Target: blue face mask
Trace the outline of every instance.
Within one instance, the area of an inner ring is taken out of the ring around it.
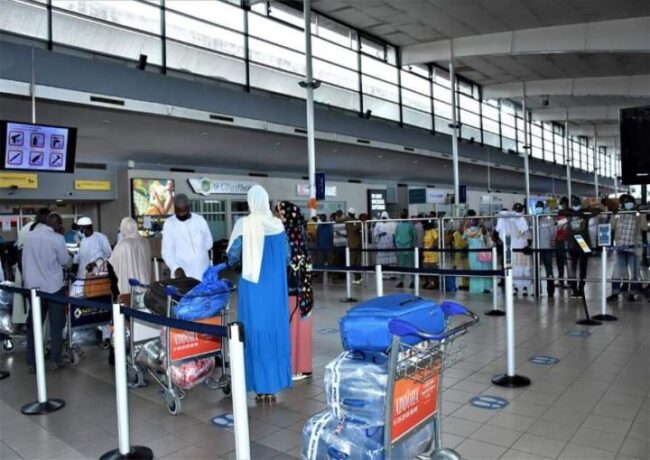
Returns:
[[[539,215],[543,213],[544,209],[545,208],[537,207],[535,209],[535,214]]]
[[[635,209],[634,208],[635,206],[633,202],[626,202],[624,205],[624,209],[629,210]]]
[[[581,208],[581,206],[577,205],[579,206],[573,206],[573,210],[575,211],[579,211]]]

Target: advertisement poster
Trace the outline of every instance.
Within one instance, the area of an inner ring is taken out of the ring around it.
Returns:
[[[171,359],[174,361],[188,358],[221,350],[221,338],[184,330],[172,329],[170,335]],[[211,325],[221,325],[221,316],[195,321],[199,323]]]
[[[134,178],[132,181],[132,193],[133,215],[137,217],[142,216],[168,216],[174,214],[174,206],[173,202],[174,194],[174,181],[171,179],[142,179]]]
[[[430,368],[416,371],[422,377],[428,374],[430,378],[417,378],[417,381],[409,377],[402,377],[395,382],[393,401],[393,411],[391,435],[391,441],[395,442],[436,413],[439,385],[439,361],[435,361]]]

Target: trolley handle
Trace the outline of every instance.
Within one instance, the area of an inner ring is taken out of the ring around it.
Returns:
[[[479,322],[479,316],[464,307],[460,304],[450,301],[446,301],[441,304],[441,308],[446,316],[457,316],[461,315],[468,316],[469,320],[452,329],[441,334],[430,334],[421,330],[414,324],[404,320],[398,319],[394,319],[390,320],[388,325],[391,333],[399,337],[410,336],[417,336],[423,339],[428,340],[440,341],[453,338],[465,334],[469,328]]]
[[[138,279],[132,278],[131,277],[128,281],[129,285],[132,287],[148,287],[148,285],[141,283]]]

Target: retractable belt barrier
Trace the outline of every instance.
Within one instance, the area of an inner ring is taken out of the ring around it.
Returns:
[[[24,415],[48,414],[64,407],[65,401],[58,399],[48,399],[45,373],[41,307],[41,299],[61,304],[108,311],[112,311],[114,330],[116,400],[117,407],[119,448],[106,453],[101,458],[102,460],[123,459],[153,459],[153,452],[147,447],[130,445],[127,377],[126,372],[125,315],[147,322],[167,327],[185,330],[197,333],[228,338],[230,343],[229,350],[231,369],[235,443],[237,460],[250,460],[250,448],[244,360],[244,331],[241,323],[235,322],[227,326],[211,325],[164,317],[115,304],[41,292],[34,289],[26,289],[0,284],[0,289],[15,293],[31,296],[32,306],[32,326],[33,330],[38,398],[36,402],[25,405],[22,409]]]

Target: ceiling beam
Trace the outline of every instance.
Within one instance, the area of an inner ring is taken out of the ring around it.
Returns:
[[[618,96],[641,97],[650,97],[650,74],[645,75],[617,76],[602,77],[535,80],[488,85],[482,86],[482,94],[485,99],[520,98],[525,96]]]
[[[569,125],[569,134],[573,136],[577,136],[594,137],[597,135],[599,138],[603,137],[618,136],[620,133],[620,129],[618,124],[607,124],[605,125]]]
[[[536,121],[550,121],[579,120],[592,121],[619,120],[619,111],[621,107],[617,106],[587,106],[585,107],[551,108],[536,109],[532,111],[532,119]]]
[[[401,60],[402,65],[429,63],[473,56],[542,54],[549,53],[620,52],[650,52],[650,16],[632,18],[527,29],[462,37],[410,45],[400,48]]]

